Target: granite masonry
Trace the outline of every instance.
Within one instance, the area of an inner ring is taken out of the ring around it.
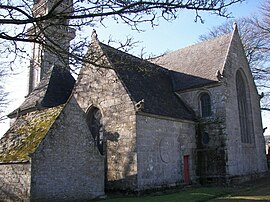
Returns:
[[[42,110],[37,113],[33,112],[18,118],[9,132],[16,141],[10,140],[7,136],[1,139],[6,143],[1,142],[6,154],[1,150],[1,158],[0,173],[1,201],[56,201],[85,200],[104,195],[104,158],[99,152],[95,145],[94,140],[88,128],[83,112],[79,107],[75,99],[71,97],[67,104],[64,106]],[[56,116],[52,116],[51,111],[56,112]],[[24,119],[23,124],[18,124],[22,119]],[[9,142],[16,143],[7,145],[5,144]],[[49,121],[47,118],[53,120],[47,125]],[[35,120],[40,117],[40,122]]]
[[[87,200],[102,196],[109,190],[117,190],[139,192],[173,186],[200,183],[229,183],[262,176],[267,170],[264,142],[260,111],[260,99],[247,62],[236,25],[232,33],[169,53],[150,61],[146,61],[99,42],[95,30],[92,34],[92,42],[85,57],[87,62],[82,67],[76,82],[67,71],[55,65],[41,80],[38,86],[30,93],[21,107],[11,113],[10,117],[15,120],[10,129],[0,141],[0,201],[54,201]]]

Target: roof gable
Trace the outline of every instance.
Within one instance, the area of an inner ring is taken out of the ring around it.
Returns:
[[[177,73],[182,73],[182,76],[173,74],[174,79],[179,81],[178,82],[176,90],[183,90],[183,89],[206,85],[219,82],[218,74],[223,72],[223,70],[227,57],[231,41],[232,35],[235,33],[231,33],[226,35],[206,41],[163,55],[152,60],[151,62],[173,70],[173,72]],[[190,80],[189,86],[181,82],[181,79],[177,78],[184,78],[184,80]]]
[[[127,90],[132,100],[135,104],[143,101],[143,106],[139,110],[143,112],[159,115],[182,119],[193,120],[194,118],[194,113],[187,108],[173,91],[172,80],[171,82],[170,72],[164,68],[123,52],[101,43],[98,43],[100,47],[110,63],[112,69],[114,69],[120,80]]]

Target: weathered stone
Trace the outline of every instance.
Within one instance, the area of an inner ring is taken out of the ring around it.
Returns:
[[[31,200],[34,201],[59,200],[88,200],[99,196],[104,195],[104,159],[98,152],[91,134],[84,118],[84,114],[77,104],[74,98],[72,98],[67,105],[66,105],[58,119],[53,125],[51,129],[42,143],[35,152],[32,157],[31,166]]]
[[[30,163],[26,163],[20,164],[15,163],[13,164],[0,164],[0,201],[29,201],[30,197],[31,173],[31,167]]]

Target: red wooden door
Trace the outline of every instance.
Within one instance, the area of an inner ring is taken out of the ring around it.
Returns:
[[[187,155],[185,156],[184,157],[184,180],[185,184],[190,184],[189,171],[189,156]]]

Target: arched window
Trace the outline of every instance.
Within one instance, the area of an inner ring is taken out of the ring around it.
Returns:
[[[203,145],[208,145],[209,141],[210,141],[209,134],[207,132],[203,132],[202,134],[201,141]]]
[[[103,133],[103,129],[102,116],[101,112],[98,108],[94,107],[92,107],[88,113],[87,119],[89,128],[91,132],[97,146],[101,154],[103,155],[104,151],[103,150],[103,141],[104,141],[103,137],[104,137]]]
[[[201,116],[203,117],[207,117],[211,116],[211,102],[210,95],[207,93],[201,93],[199,97],[200,101]]]
[[[251,112],[249,106],[250,103],[249,102],[247,94],[248,93],[248,89],[241,71],[238,70],[236,74],[236,84],[237,96],[238,104],[239,118],[241,134],[241,141],[244,143],[250,143],[252,142],[251,138],[252,130],[252,120],[251,122],[249,116],[251,116]]]

